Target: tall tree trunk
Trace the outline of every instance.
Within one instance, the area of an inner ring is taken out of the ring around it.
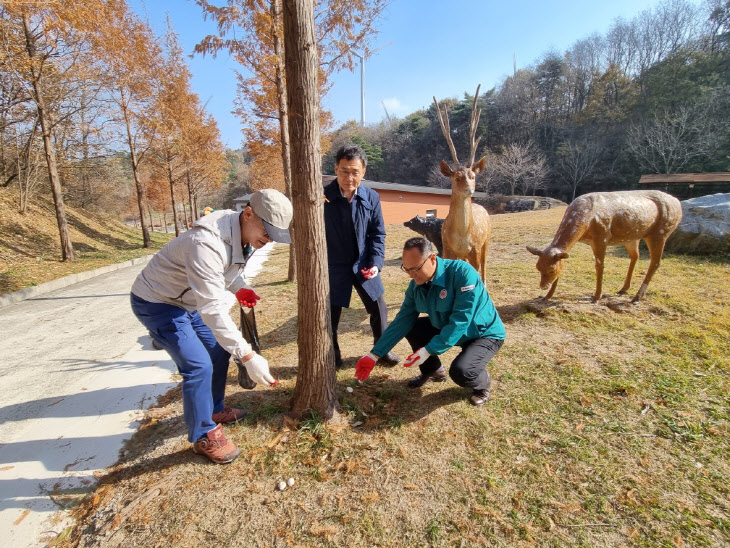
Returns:
[[[314,0],[284,0],[283,13],[288,113],[288,129],[291,142],[293,205],[298,234],[294,244],[297,248],[298,308],[298,371],[291,412],[293,418],[300,418],[311,410],[317,413],[326,421],[337,414],[335,387],[334,353],[332,343],[326,244],[323,214],[319,120],[319,104],[317,80],[318,62],[314,22]]]
[[[193,221],[193,213],[192,208],[191,197],[189,193],[188,195],[189,201],[188,206],[189,214],[188,216],[188,212],[185,212],[185,206],[184,197],[182,201],[183,203],[183,211],[185,215],[185,219],[186,229],[192,227]]]
[[[170,153],[167,148],[165,152],[166,156],[166,160],[168,179],[170,187],[171,197],[171,201],[175,231],[176,236],[179,236],[180,232],[176,205],[174,191],[174,182],[172,170],[172,161]]]
[[[144,209],[144,205],[146,201],[145,190],[139,176],[139,166],[131,130],[131,126],[129,118],[128,108],[122,94],[122,109],[124,116],[132,164],[138,208],[141,216]],[[142,222],[143,248],[150,248],[150,236],[148,228]]]
[[[26,41],[26,49],[30,59],[32,67],[33,92],[38,114],[38,118],[40,123],[44,148],[54,202],[62,252],[62,260],[74,261],[75,257],[69,231],[62,191],[56,160],[56,154],[51,136],[51,128],[45,104],[41,69],[35,63],[37,52],[35,44],[35,38],[32,34],[27,15],[23,15],[23,24]]]
[[[288,110],[286,100],[286,87],[284,79],[283,61],[284,57],[281,41],[278,32],[278,27],[281,16],[279,5],[279,0],[271,0],[271,6],[270,10],[272,23],[271,30],[273,40],[276,63],[275,70],[275,77],[277,89],[280,129],[282,162],[285,181],[285,193],[292,200],[292,184],[290,143],[288,129]],[[291,245],[289,258],[288,281],[293,282],[296,278],[296,245]],[[290,228],[290,235],[295,243],[295,220],[293,219]]]
[[[197,218],[197,211],[194,207],[194,202],[193,197],[192,186],[189,165],[186,170],[186,175],[188,195],[190,207],[190,226]]]
[[[148,215],[149,220],[149,224],[150,230],[154,231],[154,225],[153,223],[152,210],[148,203],[147,205]]]

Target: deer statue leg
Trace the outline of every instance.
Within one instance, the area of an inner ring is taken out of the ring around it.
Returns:
[[[481,271],[482,281],[486,282],[486,268],[488,252],[489,244],[489,239],[488,236],[484,243],[482,250],[482,254]]]
[[[556,279],[552,284],[548,292],[543,298],[543,300],[547,301],[548,300],[552,297],[556,289],[558,283],[558,279]]]
[[[482,261],[483,257],[479,249],[473,248],[468,255],[468,262],[473,266],[480,276],[482,276]]]
[[[441,258],[448,259],[456,259],[456,257],[454,253],[449,245],[445,240],[443,243],[443,257]]]
[[[650,264],[645,277],[636,295],[632,300],[632,303],[638,303],[644,296],[649,283],[655,272],[658,268],[660,264],[666,239],[656,239],[645,238],[650,254]]]
[[[639,239],[635,240],[635,241],[626,243],[625,246],[630,258],[630,262],[626,278],[624,284],[617,294],[625,294],[629,289],[631,284],[631,280],[636,263],[639,257]]]
[[[606,247],[605,242],[592,243],[596,273],[596,290],[591,300],[595,303],[599,301],[602,295],[602,280],[604,269],[604,263]]]

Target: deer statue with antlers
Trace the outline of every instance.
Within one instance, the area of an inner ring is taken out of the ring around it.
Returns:
[[[472,203],[471,199],[475,191],[475,176],[485,168],[486,157],[482,157],[478,162],[474,162],[480,137],[474,140],[481,112],[477,107],[477,102],[480,86],[478,86],[474,98],[470,123],[470,155],[468,165],[460,166],[451,136],[448,114],[444,107],[443,115],[435,96],[434,99],[441,128],[449,146],[454,164],[453,169],[444,161],[439,162],[441,173],[451,179],[452,189],[449,212],[442,225],[443,256],[447,259],[459,259],[470,263],[478,272],[484,281],[486,274],[486,264],[491,227],[488,213],[482,206]]]

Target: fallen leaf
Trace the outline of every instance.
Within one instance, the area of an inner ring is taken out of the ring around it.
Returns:
[[[376,502],[381,499],[380,498],[379,494],[376,492],[368,494],[366,494],[361,496],[361,501],[366,504],[371,504]]]
[[[28,510],[27,508],[21,515],[20,517],[13,522],[13,525],[17,525],[16,526],[20,524],[30,512],[29,508]]]

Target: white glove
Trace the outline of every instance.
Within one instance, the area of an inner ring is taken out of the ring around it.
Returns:
[[[415,352],[409,355],[406,359],[404,363],[404,367],[410,367],[414,365],[419,365],[425,361],[430,355],[424,346]]]
[[[271,386],[273,386],[278,382],[271,376],[269,368],[268,361],[260,355],[256,353],[254,353],[253,357],[244,363],[244,365],[249,376],[254,382]]]
[[[379,272],[378,266],[374,266],[369,269],[365,268],[364,267],[361,271],[362,274],[365,279],[371,279],[377,276]]]

